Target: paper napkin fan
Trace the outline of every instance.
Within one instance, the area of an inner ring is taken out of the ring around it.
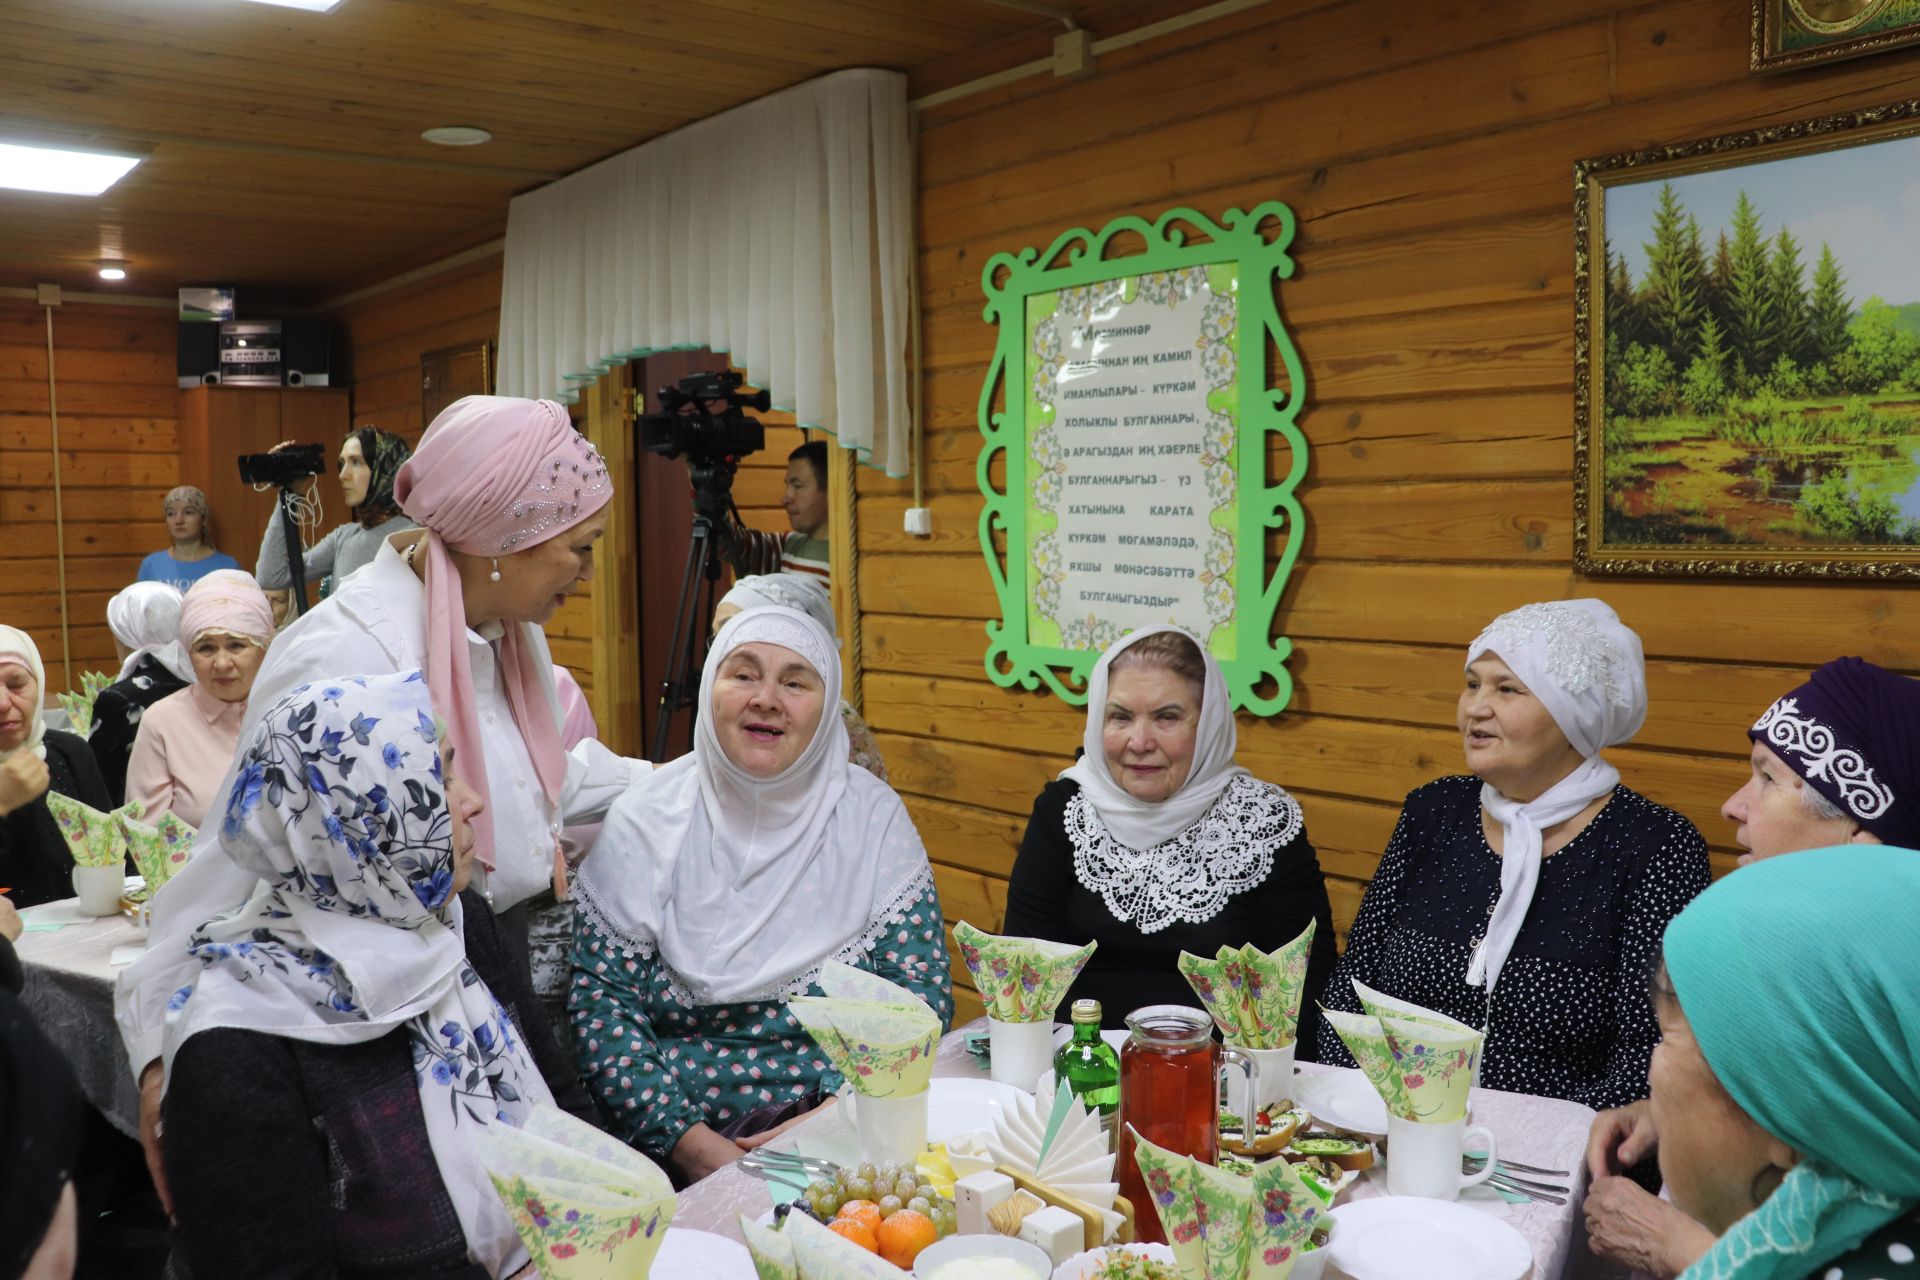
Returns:
[[[1180,1280],[1287,1280],[1326,1209],[1304,1184],[1294,1166],[1283,1160],[1266,1161],[1249,1179],[1171,1152],[1141,1138],[1134,1132],[1135,1156],[1173,1253]]]
[[[68,731],[83,738],[88,737],[91,731],[92,698],[81,692],[64,692],[56,695],[55,700],[66,713]]]
[[[787,1002],[790,1011],[857,1092],[875,1097],[908,1096],[926,1092],[941,1031],[939,1016],[922,1000],[904,987],[836,961],[827,961],[817,982],[826,995],[796,997]]]
[[[157,824],[151,826],[138,820],[124,809],[111,814],[150,891],[155,891],[183,867],[190,857],[197,830],[169,811],[161,814]]]
[[[1286,1280],[1306,1250],[1313,1232],[1328,1222],[1328,1208],[1303,1181],[1296,1166],[1282,1158],[1258,1164],[1251,1180],[1252,1209],[1249,1217],[1248,1280]]]
[[[1098,943],[1074,946],[1035,938],[990,935],[963,920],[954,926],[954,934],[964,961],[990,1016],[1004,1023],[1049,1022]]]
[[[94,671],[85,671],[80,674],[81,694],[90,708],[101,692],[115,683],[115,675]]]
[[[1229,1043],[1251,1048],[1283,1048],[1295,1041],[1309,955],[1315,932],[1315,922],[1310,921],[1300,935],[1269,954],[1252,945],[1220,948],[1212,960],[1181,951],[1177,965]]]
[[[1371,992],[1355,984],[1364,1005],[1374,1011],[1358,1014],[1324,1010],[1325,1015],[1383,1099],[1391,1116],[1424,1122],[1445,1123],[1465,1116],[1477,1056],[1485,1037],[1481,1032],[1442,1014]]]
[[[534,1265],[546,1280],[620,1280],[647,1275],[674,1213],[675,1200],[670,1178],[647,1158],[557,1108],[536,1106],[521,1129],[497,1123],[474,1129],[474,1143]]]
[[[772,1227],[763,1225],[742,1214],[737,1216],[743,1239],[748,1248],[755,1268],[756,1280],[800,1280],[800,1275],[791,1245],[786,1235]]]
[[[1234,1173],[1195,1161],[1191,1170],[1195,1206],[1200,1222],[1208,1280],[1242,1280],[1246,1276],[1251,1239],[1248,1220],[1254,1203],[1250,1181]]]
[[[116,819],[121,815],[132,817],[140,812],[139,803],[132,802],[115,811],[103,812],[56,792],[47,791],[45,799],[77,866],[109,866],[124,863],[128,845]]]

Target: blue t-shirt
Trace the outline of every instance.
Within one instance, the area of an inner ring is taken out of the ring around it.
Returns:
[[[169,548],[151,553],[142,560],[136,581],[156,581],[171,584],[183,593],[202,577],[217,570],[241,568],[238,561],[226,553],[215,552],[202,559],[194,561],[182,561],[175,558]]]

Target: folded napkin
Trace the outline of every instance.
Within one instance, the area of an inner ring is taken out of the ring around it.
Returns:
[[[91,730],[92,699],[81,692],[65,692],[55,695],[56,702],[66,713],[68,731],[83,738],[89,737]]]
[[[521,1129],[498,1123],[476,1129],[474,1139],[496,1190],[511,1215],[517,1234],[544,1280],[605,1280],[647,1276],[675,1210],[674,1190],[667,1175],[643,1155],[554,1107],[536,1106]]]
[[[1269,954],[1250,944],[1237,948],[1222,946],[1211,960],[1182,951],[1176,963],[1230,1045],[1262,1049],[1283,1048],[1294,1043],[1315,924],[1311,919],[1300,935]]]
[[[807,1215],[795,1212],[787,1215],[778,1230],[752,1222],[743,1213],[738,1219],[759,1280],[909,1280],[910,1274],[828,1229]]]
[[[127,809],[115,811],[112,815],[150,893],[155,891],[187,863],[197,830],[170,812],[163,812],[157,825],[151,826],[136,819],[128,810],[138,810],[131,803]]]
[[[990,935],[962,920],[953,929],[961,954],[990,1017],[1009,1024],[1051,1021],[1065,994],[1098,944],[1089,943],[1079,947],[1040,939]]]
[[[1062,1083],[1052,1096],[1042,1099],[1022,1092],[996,1113],[986,1147],[994,1165],[1008,1166],[1099,1211],[1103,1220],[1102,1240],[1111,1239],[1123,1223],[1121,1215],[1112,1208],[1120,1187],[1114,1177],[1115,1156],[1112,1152],[1100,1116],[1072,1095],[1070,1088]]]
[[[95,867],[122,864],[128,851],[126,839],[117,822],[122,815],[131,818],[141,812],[138,802],[130,802],[118,810],[103,812],[56,792],[48,791],[45,798],[49,809],[68,846],[76,865]]]
[[[1354,983],[1365,1013],[1323,1012],[1385,1102],[1390,1115],[1420,1122],[1447,1123],[1464,1117],[1483,1033],[1447,1016],[1372,991]]]
[[[1178,1155],[1141,1138],[1134,1133],[1136,1159],[1174,1255],[1181,1280],[1285,1280],[1307,1248],[1312,1231],[1325,1223],[1326,1206],[1304,1183],[1294,1165],[1282,1159],[1260,1163],[1248,1178]]]
[[[908,989],[837,961],[827,961],[817,982],[826,995],[796,997],[787,1002],[791,1014],[809,1033],[833,1065],[860,1094],[879,1097],[912,1095],[926,1092],[941,1031],[940,1017],[922,1000]]]

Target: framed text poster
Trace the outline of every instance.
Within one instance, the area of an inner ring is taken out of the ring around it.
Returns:
[[[1294,493],[1307,468],[1307,446],[1294,421],[1307,391],[1303,367],[1279,318],[1277,280],[1291,276],[1294,215],[1278,202],[1228,211],[1218,223],[1189,209],[1170,210],[1153,223],[1123,216],[1098,233],[1070,230],[1045,251],[995,255],[984,268],[985,319],[998,325],[998,341],[980,401],[981,542],[998,595],[1002,618],[988,624],[987,673],[1001,686],[1047,687],[1069,703],[1084,704],[1086,677],[1103,648],[1137,626],[1172,622],[1200,636],[1223,669],[1236,708],[1274,715],[1290,700],[1289,641],[1273,634],[1277,605],[1302,541],[1302,512]],[[1120,233],[1145,240],[1144,252],[1108,256]],[[1284,438],[1277,483],[1267,480],[1272,435]],[[1004,453],[1005,489],[992,484],[994,455]]]

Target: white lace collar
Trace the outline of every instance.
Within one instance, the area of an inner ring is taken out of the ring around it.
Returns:
[[[1235,779],[1200,819],[1170,839],[1143,851],[1119,844],[1081,791],[1066,806],[1065,829],[1074,850],[1074,875],[1084,887],[1100,896],[1111,914],[1150,934],[1177,922],[1201,924],[1217,915],[1231,896],[1261,885],[1272,871],[1274,851],[1292,842],[1304,825],[1299,804],[1283,789],[1243,774]]]

